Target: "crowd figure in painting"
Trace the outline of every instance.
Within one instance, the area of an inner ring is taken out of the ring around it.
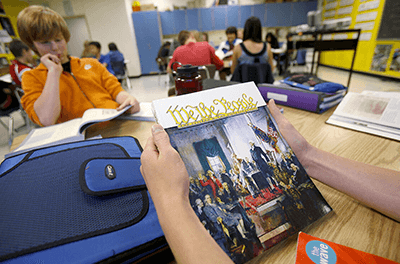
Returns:
[[[320,214],[318,205],[314,204],[311,190],[314,186],[307,182],[305,171],[299,165],[292,152],[286,152],[281,162],[277,162],[273,151],[265,151],[250,140],[249,142],[251,157],[238,158],[236,154],[231,155],[231,168],[228,172],[224,169],[217,171],[209,170],[204,173],[200,171],[197,176],[190,176],[189,199],[193,209],[205,227],[225,252],[236,262],[242,262],[256,254],[255,250],[262,250],[265,246],[259,241],[259,237],[275,228],[275,220],[261,215],[257,208],[275,199],[277,207],[285,218],[282,222],[289,222],[292,230],[298,230],[312,222],[314,214],[317,219]],[[311,202],[307,205],[301,202],[302,198]],[[258,241],[255,245],[250,241]]]

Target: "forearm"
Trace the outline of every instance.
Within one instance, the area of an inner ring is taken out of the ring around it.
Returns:
[[[56,72],[49,71],[47,77],[46,82],[41,95],[37,99],[34,104],[34,108],[35,112],[38,117],[41,124],[47,126],[55,124],[60,114],[61,108],[59,88],[60,80],[60,74]]]
[[[400,172],[382,168],[348,159],[320,150],[314,147],[309,147],[306,155],[299,159],[307,171],[310,176],[358,200],[367,206],[372,208],[400,222]]]
[[[230,259],[214,240],[204,227],[192,209],[188,201],[187,202],[173,203],[173,206],[158,207],[156,206],[158,217],[168,243],[178,263],[233,263]]]

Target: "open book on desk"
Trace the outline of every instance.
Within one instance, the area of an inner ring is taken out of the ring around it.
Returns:
[[[355,130],[380,136],[400,141],[400,93],[394,92],[383,92],[365,91],[361,93],[357,93],[349,92],[344,98],[330,118],[326,122],[330,124],[339,126]]]
[[[158,123],[162,125],[170,137],[171,144],[180,154],[190,177],[189,199],[193,209],[202,223],[219,245],[235,263],[243,263],[247,261],[329,213],[332,209],[324,199],[311,180],[288,144],[280,134],[274,119],[270,114],[265,102],[255,84],[249,82],[192,93],[153,101],[154,113]]]
[[[41,128],[33,129],[17,149],[5,155],[6,158],[24,152],[41,147],[44,147],[59,144],[82,140],[85,140],[84,131],[90,126],[97,123],[111,120],[121,115],[128,110],[132,106],[128,106],[118,112],[116,109],[106,109],[94,108],[86,110],[82,117],[83,118],[77,118],[63,123]]]

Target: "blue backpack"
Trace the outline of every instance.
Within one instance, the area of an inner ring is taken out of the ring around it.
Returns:
[[[140,156],[142,150],[137,140],[132,137],[116,137],[68,143],[30,151],[5,159],[0,166],[0,261],[7,263],[92,263],[104,261],[121,263],[126,260],[133,261],[140,260],[155,252],[164,252],[168,257],[172,258],[157,217],[155,209],[140,171]]]

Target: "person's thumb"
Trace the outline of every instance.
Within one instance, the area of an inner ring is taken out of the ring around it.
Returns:
[[[276,105],[274,99],[270,99],[268,102],[268,108],[270,111],[275,120],[279,123],[283,117],[283,116],[279,109]]]
[[[154,143],[157,148],[159,152],[163,152],[165,150],[169,147],[171,147],[171,146],[168,134],[166,132],[161,125],[157,124],[154,124],[152,128],[152,132]]]

